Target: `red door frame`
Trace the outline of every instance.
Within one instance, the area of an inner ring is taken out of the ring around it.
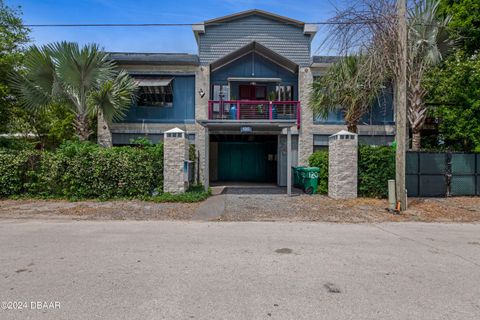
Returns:
[[[266,93],[267,89],[267,85],[253,85],[247,84],[249,85],[239,85],[239,99],[242,100],[251,100],[249,101],[258,100],[267,100]],[[263,97],[258,99],[256,97],[256,92],[257,88],[263,88]]]

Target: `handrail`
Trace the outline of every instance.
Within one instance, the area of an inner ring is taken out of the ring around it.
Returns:
[[[257,100],[208,100],[208,118],[211,120],[234,120],[238,121],[245,120],[267,120],[271,121],[280,120],[296,120],[297,126],[300,129],[301,110],[300,101],[279,101]]]

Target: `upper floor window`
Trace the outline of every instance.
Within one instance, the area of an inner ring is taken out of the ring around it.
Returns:
[[[148,107],[173,107],[173,88],[172,84],[173,80],[173,77],[152,77],[150,78],[136,78],[139,88],[137,94],[137,106]]]
[[[228,100],[230,99],[229,86],[227,85],[222,85],[214,84],[216,85],[212,85],[212,94],[213,100],[217,101],[224,100]]]
[[[290,85],[280,85],[276,86],[276,99],[279,101],[293,101],[294,99],[294,87]]]

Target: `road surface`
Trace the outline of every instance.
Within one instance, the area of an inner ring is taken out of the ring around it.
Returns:
[[[242,222],[220,223],[152,221],[84,221],[0,220],[0,319],[291,319],[480,319],[480,224],[396,223],[374,224],[349,224],[266,222]]]

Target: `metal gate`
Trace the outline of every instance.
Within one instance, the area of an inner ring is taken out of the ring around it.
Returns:
[[[458,196],[471,196],[480,195],[480,154],[470,153],[430,152],[415,152],[409,151],[406,157],[406,183],[408,195],[414,197],[435,197]]]

